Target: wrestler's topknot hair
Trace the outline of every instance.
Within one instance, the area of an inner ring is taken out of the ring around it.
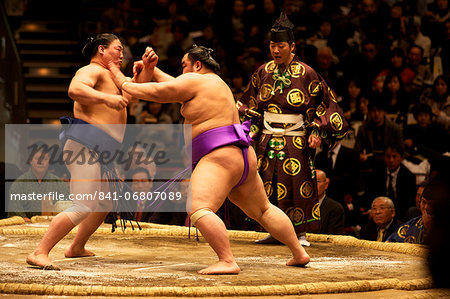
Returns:
[[[218,62],[214,60],[214,58],[210,55],[213,51],[213,49],[207,48],[203,46],[198,46],[194,44],[192,48],[187,51],[188,57],[192,62],[199,61],[203,63],[208,69],[212,70],[216,73],[220,70],[220,66]]]
[[[91,58],[95,56],[97,54],[98,48],[101,45],[107,48],[113,41],[117,39],[120,40],[120,38],[113,34],[109,33],[102,33],[93,38],[94,37],[89,37],[86,41],[85,45],[82,50],[82,54]]]

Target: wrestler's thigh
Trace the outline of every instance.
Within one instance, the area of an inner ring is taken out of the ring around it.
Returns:
[[[94,195],[98,195],[98,192],[102,191],[102,186],[101,169],[100,165],[94,158],[86,147],[79,143],[70,139],[66,143],[64,149],[64,160],[71,176],[70,187],[70,191],[75,197],[80,199],[85,198],[82,202],[91,208],[95,208],[96,204],[94,200]]]
[[[258,218],[269,208],[270,204],[265,191],[263,183],[261,179],[256,172],[256,175],[252,175],[247,181],[245,185],[242,185],[235,189],[233,189],[228,198],[243,211],[249,217],[254,219]]]
[[[232,187],[232,181],[228,170],[222,166],[204,159],[199,162],[193,172],[191,177],[192,193],[192,213],[199,209],[207,207],[214,211],[217,211],[223,203],[225,199],[228,195]]]
[[[258,217],[262,213],[269,207],[270,203],[268,199],[265,191],[263,182],[258,173],[256,164],[257,159],[253,148],[249,148],[248,154],[249,168],[249,173],[247,179],[243,184],[236,188],[232,190],[228,198],[241,209],[245,213],[252,218]]]

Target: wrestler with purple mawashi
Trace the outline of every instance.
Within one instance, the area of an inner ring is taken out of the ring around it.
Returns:
[[[213,150],[226,145],[234,145],[243,149],[242,150],[244,161],[244,172],[239,182],[234,188],[238,187],[246,180],[249,171],[248,148],[251,144],[252,140],[249,135],[251,121],[247,121],[242,124],[235,124],[228,126],[216,128],[206,131],[195,137],[192,141],[192,163],[193,169],[203,156],[204,156]]]
[[[248,123],[241,125],[232,92],[224,81],[215,73],[220,66],[211,56],[212,49],[194,46],[182,59],[183,74],[174,79],[153,66],[153,80],[159,83],[135,83],[128,81],[115,64],[109,64],[116,85],[135,98],[163,103],[170,102],[182,102],[181,112],[186,123],[192,126],[192,153],[195,166],[191,176],[192,195],[192,210],[188,211],[191,221],[200,231],[206,240],[218,255],[219,262],[198,271],[201,274],[238,274],[240,270],[232,253],[225,225],[215,213],[221,206],[227,197],[250,217],[258,221],[272,235],[289,247],[293,256],[286,264],[293,266],[305,266],[311,259],[298,241],[292,224],[287,216],[278,208],[270,204],[264,189],[263,183],[257,172],[255,151],[249,146],[251,141],[248,135]],[[151,51],[150,56],[157,61],[157,55]],[[147,67],[136,65],[137,69]]]
[[[125,92],[136,98],[163,103],[174,102],[182,103],[181,111],[187,124],[192,125],[193,148],[192,148],[195,165],[191,178],[192,192],[192,210],[188,211],[192,224],[198,228],[206,240],[218,255],[220,261],[197,272],[201,274],[238,274],[240,270],[232,253],[225,225],[215,213],[222,205],[227,197],[250,217],[258,221],[271,234],[289,247],[293,256],[286,264],[292,266],[305,266],[309,261],[309,256],[298,241],[292,223],[282,211],[270,203],[265,192],[263,183],[257,172],[255,151],[249,147],[251,140],[248,136],[248,123],[241,125],[232,92],[228,86],[216,73],[220,65],[211,57],[211,49],[195,46],[184,55],[182,62],[183,74],[174,78],[153,67],[153,80],[159,83],[134,83],[127,80],[118,67],[113,64],[108,65],[114,76],[114,82]],[[159,58],[153,51],[151,55],[155,61]]]

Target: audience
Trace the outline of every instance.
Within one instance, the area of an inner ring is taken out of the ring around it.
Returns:
[[[359,237],[362,239],[373,241],[385,242],[387,238],[399,228],[402,222],[395,217],[396,215],[395,205],[391,199],[387,197],[381,196],[382,197],[377,197],[373,200],[371,205],[370,214],[372,221],[362,227],[360,233]]]
[[[357,226],[359,224],[358,213],[360,205],[358,201],[359,181],[359,156],[357,152],[352,149],[342,145],[340,142],[332,149],[318,153],[315,160],[315,166],[323,171],[327,174],[327,179],[329,183],[327,187],[327,195],[339,203],[344,207],[345,213],[345,230],[351,232],[353,227]]]
[[[403,146],[400,144],[396,144],[392,145],[387,145],[384,156],[384,163],[380,164],[375,167],[370,179],[370,183],[367,187],[366,192],[368,198],[374,198],[378,196],[387,196],[395,203],[397,219],[404,220],[407,209],[415,205],[416,183],[415,175],[407,168],[402,163],[405,153]]]
[[[363,167],[369,170],[373,169],[374,165],[383,161],[385,146],[387,144],[403,144],[401,127],[390,120],[386,115],[386,105],[383,98],[375,97],[369,100],[369,119],[363,123],[359,129],[356,137],[356,141],[354,149],[359,153],[361,162]]]
[[[430,106],[426,104],[419,104],[413,108],[414,114],[417,124],[407,125],[404,132],[404,143],[408,154],[415,158],[420,160],[427,159],[432,159],[438,157],[448,150],[449,152],[449,134],[442,127],[437,124],[432,122],[432,111]]]
[[[53,206],[57,199],[50,194],[63,194],[67,199],[69,195],[69,189],[65,182],[60,178],[48,172],[50,161],[50,155],[43,150],[39,150],[41,143],[36,143],[38,151],[36,152],[30,151],[29,161],[30,169],[16,179],[10,188],[8,198],[6,201],[8,205],[8,217],[17,216],[23,217],[28,223],[32,216],[40,215],[53,212]],[[13,200],[17,197],[23,199],[25,195],[27,200]],[[36,196],[41,196],[42,200],[38,200]]]
[[[420,204],[420,207],[422,215],[414,218],[408,221],[403,224],[387,238],[386,242],[400,242],[407,243],[426,244],[428,235],[432,227],[433,221],[433,202],[436,196],[436,192],[432,189],[436,187],[432,184],[428,184],[425,188],[423,192]]]
[[[434,81],[432,88],[427,88],[422,94],[420,101],[430,106],[433,114],[434,121],[443,127],[448,131],[450,128],[450,82],[449,78],[448,78],[443,75],[439,75]]]
[[[330,234],[339,235],[344,234],[345,212],[341,204],[327,196],[326,193],[330,180],[327,177],[325,172],[317,169],[316,171],[317,181],[317,186],[319,202],[320,216],[320,229],[317,233],[324,234]]]

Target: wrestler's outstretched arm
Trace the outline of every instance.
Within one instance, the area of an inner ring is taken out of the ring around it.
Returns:
[[[113,75],[113,79],[117,86],[134,97],[144,100],[163,103],[180,102],[184,102],[191,99],[196,95],[192,87],[202,83],[201,80],[201,75],[193,73],[189,73],[183,74],[169,81],[160,83],[137,83],[129,81],[126,78],[120,70],[115,64],[111,63],[108,66]]]
[[[132,82],[140,83],[153,81],[152,80],[154,76],[155,67],[157,64],[159,58],[156,54],[151,47],[147,47],[142,57],[142,60],[135,62],[133,68],[133,77]]]
[[[69,97],[83,105],[101,104],[105,104],[110,107],[115,109],[120,110],[126,107],[129,101],[121,95],[110,94],[103,92],[94,89],[99,79],[102,75],[101,71],[92,71],[92,68],[84,67],[77,71],[71,82],[69,86],[68,93]]]
[[[158,60],[158,56],[151,47],[147,47],[141,61],[135,62],[133,70],[134,76],[134,82],[140,83],[153,81],[158,82],[166,82],[174,79],[174,78],[156,67]]]

